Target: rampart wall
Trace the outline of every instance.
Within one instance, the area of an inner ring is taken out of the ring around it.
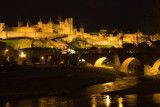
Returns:
[[[25,37],[37,39],[42,38],[51,38],[60,37],[61,35],[56,33],[44,32],[16,32],[8,31],[4,31],[0,34],[0,38],[4,39],[11,38],[16,38]]]

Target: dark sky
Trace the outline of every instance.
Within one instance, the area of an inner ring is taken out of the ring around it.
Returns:
[[[149,33],[160,32],[160,0],[42,0],[44,1],[36,0],[16,0],[8,1],[10,0],[6,0],[2,2],[1,1],[0,12],[0,21],[4,22],[9,26],[13,26],[17,25],[17,20],[21,17],[24,21],[25,22],[29,19],[34,24],[38,21],[40,17],[41,17],[43,21],[48,21],[50,17],[52,18],[54,22],[55,22],[58,16],[62,16],[62,18],[71,17],[75,18],[74,19],[74,23],[77,27],[78,29],[81,24],[82,24],[88,32],[97,31],[102,28],[109,29],[116,29],[128,31],[137,31],[137,29],[144,32]]]

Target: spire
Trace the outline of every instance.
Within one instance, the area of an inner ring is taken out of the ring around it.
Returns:
[[[42,23],[41,17],[39,21],[38,20],[38,25],[42,25],[43,21]]]
[[[42,22],[41,17],[39,21],[40,22]]]
[[[18,27],[22,27],[23,25],[23,20],[22,22],[21,17],[19,17],[18,23]]]
[[[31,26],[30,25],[30,20],[28,18],[27,27]]]
[[[51,18],[50,18],[48,23],[53,23]]]
[[[69,23],[67,17],[65,20],[65,23]]]
[[[81,24],[80,28],[84,28],[82,24]]]

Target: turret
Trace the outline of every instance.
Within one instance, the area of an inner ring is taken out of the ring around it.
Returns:
[[[29,19],[26,25],[28,27],[30,27],[30,22]]]
[[[5,26],[5,23],[0,23],[0,33],[4,30]]]
[[[77,33],[77,28],[75,27],[73,27],[73,34],[76,35]]]
[[[53,32],[53,23],[51,17],[48,23],[48,32]]]
[[[83,36],[84,32],[84,27],[81,25],[80,29],[79,29]]]
[[[48,24],[53,24],[52,19],[50,17]]]
[[[19,20],[18,21],[18,27],[22,27],[23,25],[23,21]]]
[[[69,23],[67,17],[65,20],[65,24],[68,24]]]
[[[73,31],[73,18],[68,18],[68,21],[70,25],[70,32],[72,35]]]
[[[42,25],[43,23],[41,19],[41,17],[39,21],[38,20],[38,25]]]

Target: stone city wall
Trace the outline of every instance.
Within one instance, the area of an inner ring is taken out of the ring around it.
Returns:
[[[55,33],[45,32],[33,32],[35,33],[29,32],[8,32],[4,31],[0,34],[0,38],[4,39],[11,38],[16,38],[25,37],[37,39],[42,38],[53,38],[63,36]]]

